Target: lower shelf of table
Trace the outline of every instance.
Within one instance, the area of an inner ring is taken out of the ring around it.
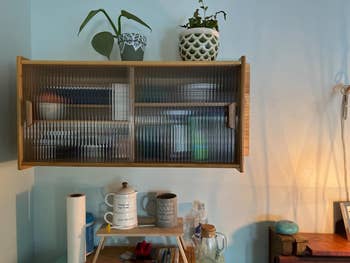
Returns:
[[[119,258],[119,256],[123,253],[127,251],[129,251],[133,252],[135,248],[133,247],[105,247],[100,253],[97,263],[122,263],[122,262]],[[185,252],[189,263],[195,263],[195,260],[194,251],[193,247],[188,247]],[[86,263],[92,263],[94,255],[94,253],[87,257],[87,259]],[[179,263],[183,263],[183,262],[180,256]]]

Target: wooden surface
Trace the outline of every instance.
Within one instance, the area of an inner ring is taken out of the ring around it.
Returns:
[[[245,95],[244,90],[246,86],[246,57],[242,56],[240,60],[241,62],[241,78],[240,99],[241,105],[240,114],[239,137],[240,141],[238,145],[240,146],[239,153],[239,159],[240,169],[239,167],[240,172],[244,172],[244,163],[245,135],[244,130],[245,132],[244,125],[245,127],[244,122],[246,108],[245,101]]]
[[[85,162],[87,163],[79,162],[74,162],[58,161],[56,162],[48,161],[26,162],[22,161],[22,166],[28,167],[39,166],[54,166],[85,167],[164,167],[193,168],[240,168],[239,164],[217,163],[199,163],[201,162],[195,163],[169,163],[163,162],[165,163],[145,162],[124,162],[120,161],[116,162]]]
[[[303,239],[307,240],[307,246],[310,250],[311,256],[346,256],[350,257],[350,242],[341,236],[337,234],[326,234],[304,233],[300,233],[293,236],[297,237],[295,238]]]
[[[129,236],[127,237],[136,236],[182,236],[183,234],[183,222],[182,218],[178,218],[178,225],[177,227],[169,228],[161,228],[153,226],[145,227],[138,227],[131,229],[127,230],[111,229],[110,233],[106,230],[106,225],[104,225],[97,231],[96,235],[99,236],[104,236],[108,237],[115,236]],[[143,224],[152,224],[152,222],[143,222]]]
[[[274,263],[321,263],[319,262],[328,263],[334,263],[345,262],[349,263],[350,262],[350,258],[348,257],[337,258],[337,257],[307,257],[287,256],[279,256],[275,259]]]
[[[287,255],[289,256],[293,254],[293,243],[295,242],[295,238],[293,236],[285,235],[279,235],[275,232],[273,228],[269,228],[269,262],[272,263],[274,262],[274,258],[279,255]]]
[[[23,169],[22,165],[23,159],[23,129],[22,116],[22,112],[23,96],[22,89],[23,85],[22,80],[22,60],[25,59],[21,57],[17,57],[17,141],[18,161],[18,168],[19,170]]]
[[[276,233],[274,228],[272,227],[270,228],[269,229],[269,262],[272,263],[274,262],[274,258],[279,255],[289,256],[294,255],[303,255],[307,252],[307,241],[304,237],[300,236],[292,235],[284,235],[278,234]]]
[[[309,233],[298,233],[294,235],[286,235],[276,234],[273,228],[269,228],[269,262],[272,263],[279,262],[283,263],[302,262],[350,262],[350,243],[343,237],[337,234]]]
[[[244,137],[244,156],[249,156],[250,142],[250,65],[246,64],[245,76],[244,97],[244,117],[243,115],[244,121],[244,125],[243,129]]]
[[[142,67],[157,66],[162,67],[166,66],[177,67],[175,66],[182,67],[191,67],[196,66],[200,67],[204,66],[240,66],[242,62],[238,61],[64,61],[56,60],[52,61],[48,60],[24,60],[21,64],[32,65],[51,65],[74,66],[107,66],[138,67]]]
[[[122,263],[122,262],[119,258],[120,254],[125,253],[123,252],[128,251],[132,252],[136,249],[133,247],[105,247],[101,252],[98,259],[97,263]],[[187,248],[185,252],[189,263],[195,263],[194,249],[192,247],[188,248]],[[92,254],[87,257],[87,259],[86,263],[92,263],[93,258],[94,254]],[[182,263],[183,261],[180,256],[179,258],[179,262]]]

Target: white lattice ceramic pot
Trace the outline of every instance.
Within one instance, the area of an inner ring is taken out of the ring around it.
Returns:
[[[217,56],[219,47],[219,32],[213,29],[207,28],[190,28],[192,29],[187,29],[180,33],[179,44],[179,49],[180,55],[183,60],[196,61],[211,60],[215,60]]]

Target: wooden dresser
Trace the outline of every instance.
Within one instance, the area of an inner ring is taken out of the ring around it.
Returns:
[[[350,262],[350,242],[345,238],[337,234],[302,233],[290,236],[277,234],[272,227],[269,231],[269,263],[296,263],[309,262],[307,263],[326,262],[330,263],[337,262]]]

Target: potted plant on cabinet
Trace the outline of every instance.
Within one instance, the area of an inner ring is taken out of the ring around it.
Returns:
[[[91,10],[80,26],[78,36],[88,22],[96,15],[101,12],[105,17],[111,26],[112,28],[112,32],[107,31],[103,31],[95,34],[91,41],[91,44],[96,51],[109,59],[114,45],[114,40],[117,39],[120,50],[121,60],[143,60],[144,51],[146,46],[146,38],[144,35],[137,33],[122,33],[121,22],[121,18],[124,17],[132,20],[146,27],[150,30],[152,30],[151,27],[142,20],[133,14],[126,11],[122,10],[117,20],[117,24],[114,24],[112,20],[108,14],[104,9],[99,9],[95,10]]]
[[[226,15],[227,15],[225,11],[218,11],[211,15],[206,14],[208,8],[209,7],[205,5],[204,0],[198,0],[200,5],[199,9],[196,9],[192,17],[188,19],[188,22],[184,25],[180,26],[186,29],[180,33],[179,43],[179,47],[180,55],[183,60],[190,60],[194,61],[201,60],[215,60],[217,56],[218,52],[219,44],[219,32],[218,21],[217,19],[219,14],[223,15],[224,20],[226,20]],[[203,16],[200,15],[200,9],[202,10]]]

